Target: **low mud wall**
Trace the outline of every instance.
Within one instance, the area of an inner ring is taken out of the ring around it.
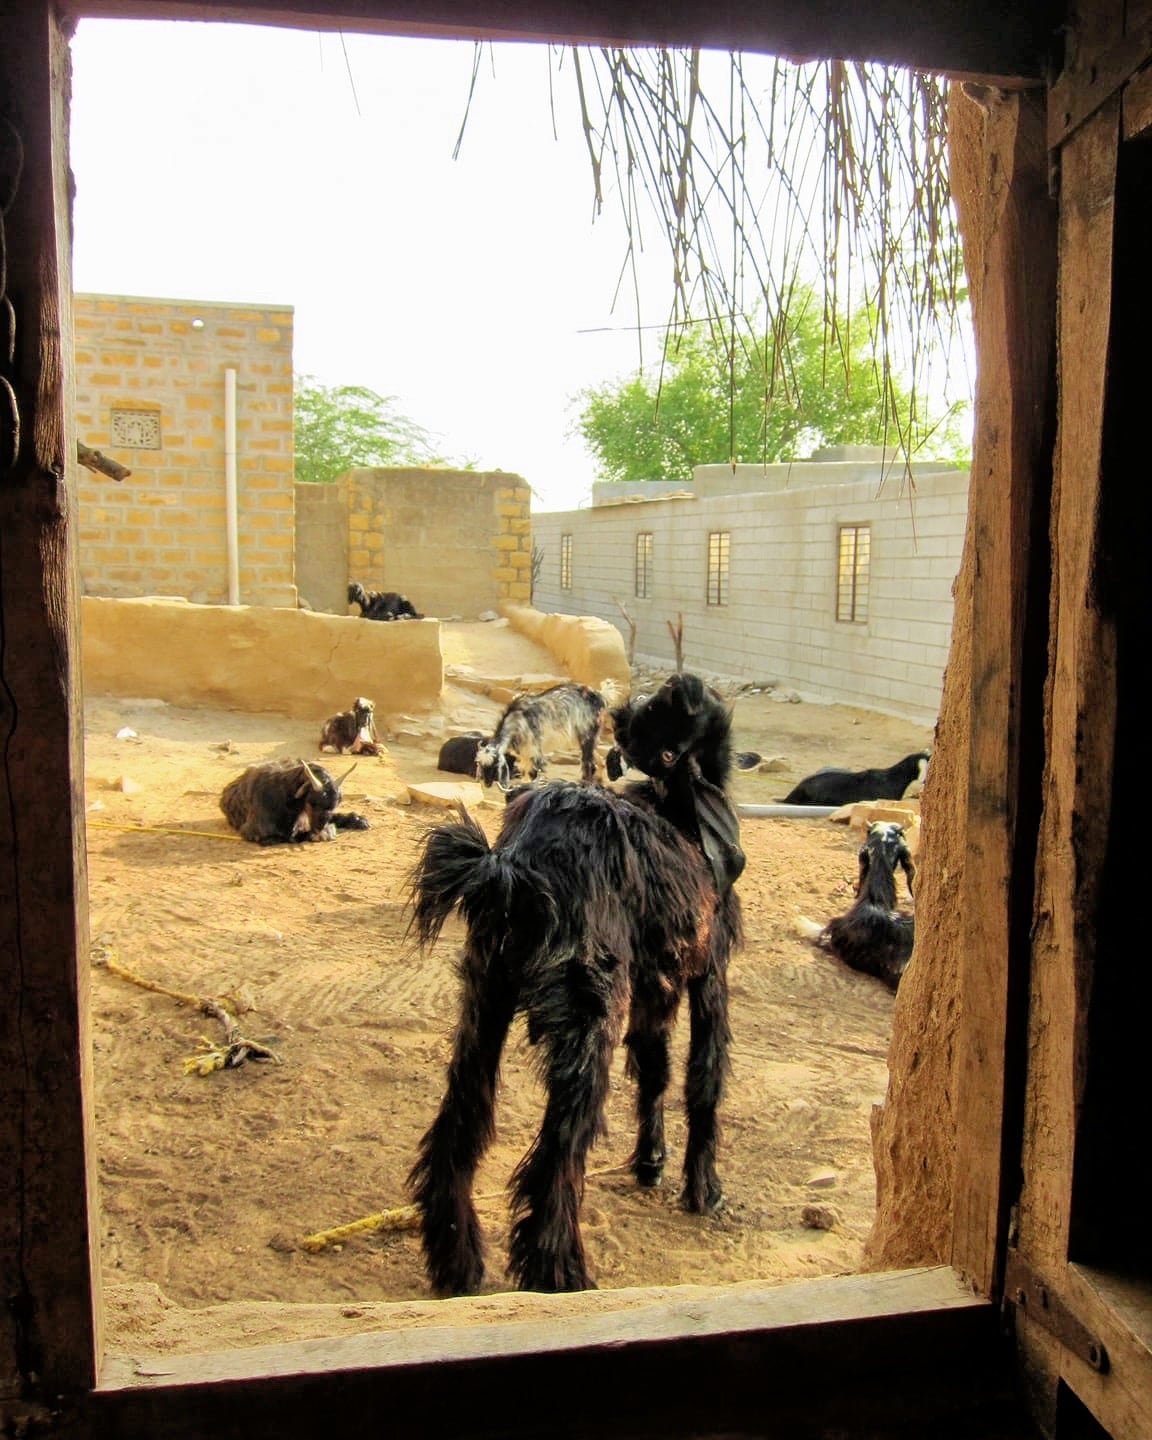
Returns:
[[[532,607],[507,603],[499,607],[513,629],[547,648],[573,680],[598,688],[606,680],[613,680],[627,697],[631,688],[631,672],[620,633],[612,624],[596,617],[576,616],[541,612]]]
[[[83,597],[81,607],[83,682],[88,693],[161,699],[173,704],[215,707],[315,719],[348,708],[357,695],[372,697],[381,716],[430,708],[438,703],[444,675],[438,620],[385,623],[283,608],[199,605],[171,598],[118,599]]]

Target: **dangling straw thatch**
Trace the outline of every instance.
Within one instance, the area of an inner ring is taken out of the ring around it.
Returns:
[[[550,48],[553,83],[569,65],[591,167],[596,214],[611,190],[619,206],[628,242],[620,279],[629,277],[639,307],[638,255],[645,245],[644,222],[654,220],[671,257],[671,293],[664,354],[687,323],[705,323],[727,352],[731,376],[739,348],[757,346],[775,357],[766,379],[765,403],[793,398],[790,344],[797,309],[815,288],[823,296],[826,383],[847,372],[854,348],[846,317],[864,314],[892,447],[907,459],[926,437],[921,431],[930,368],[955,340],[964,291],[960,240],[951,205],[947,161],[947,82],[939,77],[881,65],[835,61],[796,63],[765,56],[677,49]],[[898,405],[898,373],[910,377]]]

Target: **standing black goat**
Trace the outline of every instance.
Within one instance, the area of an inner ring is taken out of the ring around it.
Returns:
[[[263,845],[335,839],[338,829],[370,829],[368,819],[354,812],[338,812],[342,785],[351,770],[336,781],[324,767],[299,760],[280,760],[255,764],[224,786],[219,805],[229,823],[246,840]]]
[[[331,716],[324,722],[319,742],[319,751],[324,752],[378,755],[380,748],[374,718],[375,704],[370,698],[360,696],[355,699],[350,710]]]
[[[834,768],[824,768],[801,780],[784,798],[782,802],[818,806],[836,806],[868,800],[900,799],[913,781],[924,780],[930,758],[930,751],[921,751],[909,755],[888,768],[856,771]]]
[[[463,990],[447,1086],[437,1117],[424,1136],[408,1181],[421,1215],[422,1241],[430,1282],[441,1295],[475,1292],[484,1278],[483,1242],[470,1191],[478,1164],[493,1136],[495,1094],[504,1039],[514,1015],[523,1011],[548,1095],[541,1131],[513,1175],[510,1271],[521,1289],[552,1291],[591,1288],[579,1225],[587,1153],[602,1129],[611,1057],[623,1033],[629,1072],[637,1083],[638,1138],[629,1164],[640,1185],[656,1186],[665,1166],[663,1099],[669,1080],[669,1038],[685,991],[692,1019],[685,1091],[687,1134],[681,1201],[691,1213],[714,1213],[724,1201],[715,1166],[718,1119],[728,1057],[727,968],[730,953],[741,938],[740,902],[732,887],[744,867],[738,822],[724,791],[730,768],[730,717],[721,699],[694,675],[673,675],[656,694],[614,711],[617,744],[633,767],[651,777],[622,792],[559,780],[520,790],[510,799],[494,846],[470,817],[431,829],[412,877],[413,925],[422,945],[433,943],[451,912],[459,906],[468,932],[460,967]]]
[[[894,822],[872,821],[858,856],[859,869],[854,906],[844,915],[831,920],[815,938],[818,945],[855,970],[880,978],[895,992],[913,951],[914,918],[896,910],[896,868],[904,868],[910,896],[913,892],[915,868],[902,826]]]
[[[485,786],[496,785],[507,793],[521,761],[528,764],[528,778],[535,781],[546,769],[545,741],[560,736],[580,750],[582,781],[589,782],[596,778],[595,750],[608,704],[603,694],[585,685],[567,681],[539,692],[518,695],[506,708],[491,739],[481,742],[476,753],[476,778]]]
[[[367,590],[356,581],[348,585],[348,602],[359,605],[362,618],[383,621],[392,621],[402,619],[421,619],[426,618],[417,612],[408,598],[397,592],[379,592]]]

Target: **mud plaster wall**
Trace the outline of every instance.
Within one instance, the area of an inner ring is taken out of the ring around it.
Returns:
[[[244,603],[296,606],[294,571],[292,308],[89,294],[74,295],[77,438],[130,468],[133,473],[121,483],[77,466],[79,507],[78,557],[83,593],[109,596],[178,595],[200,603],[224,603],[228,597],[225,497],[225,369],[237,370],[236,420],[240,598]],[[127,448],[117,440],[113,411],[140,411],[159,419],[159,448]]]
[[[433,707],[438,703],[443,677],[439,622],[431,620],[386,624],[279,608],[203,606],[172,599],[116,599],[85,597],[80,608],[84,688],[90,693],[161,699],[174,704],[201,705],[319,720],[347,708],[358,694],[375,699],[380,716]]]
[[[369,590],[398,591],[408,596],[421,614],[471,619],[507,600],[528,601],[531,591],[532,526],[529,487],[519,477],[501,472],[475,472],[426,467],[357,469],[347,472],[332,486],[297,485],[297,575],[301,594],[313,608],[345,614],[347,581],[357,581]],[[346,538],[343,542],[333,529],[333,511],[341,506],[346,517]],[[331,495],[319,503],[308,491],[329,490]],[[342,575],[342,595],[331,579]]]
[[[613,625],[596,617],[547,614],[528,606],[507,603],[499,607],[512,628],[547,648],[573,680],[597,688],[609,679],[620,688],[622,698],[626,698],[631,688],[631,671],[620,634]]]
[[[955,585],[951,641],[931,765],[922,798],[922,847],[918,862],[915,909],[932,923],[918,926],[914,955],[897,994],[888,1062],[889,1083],[885,1101],[873,1111],[871,1124],[877,1184],[877,1215],[865,1249],[863,1269],[881,1270],[951,1261],[956,1129],[956,1045],[959,1026],[959,961],[967,813],[975,520],[980,511],[982,470],[975,455],[964,551]],[[954,85],[950,87],[949,140],[952,186],[960,217],[974,314],[978,316],[983,271],[985,218],[982,197],[983,124],[980,110]]]

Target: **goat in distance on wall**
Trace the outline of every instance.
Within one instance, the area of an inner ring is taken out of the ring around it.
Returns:
[[[409,599],[398,592],[381,592],[367,590],[357,582],[351,582],[348,587],[348,602],[359,606],[362,618],[381,621],[392,621],[406,619],[421,619],[426,618],[417,612]]]
[[[484,1276],[484,1249],[471,1191],[478,1164],[491,1141],[501,1053],[513,1016],[522,1011],[548,1094],[540,1132],[512,1177],[511,1273],[522,1290],[578,1290],[593,1286],[578,1225],[587,1154],[602,1129],[612,1053],[623,1031],[630,1075],[636,1080],[638,1133],[629,1164],[639,1185],[659,1185],[666,1161],[663,1103],[670,1072],[669,1041],[682,998],[687,994],[691,1024],[685,1091],[687,1136],[680,1201],[689,1212],[709,1215],[724,1203],[716,1166],[718,1112],[729,1063],[727,963],[742,934],[740,904],[733,887],[744,866],[736,814],[725,793],[730,771],[730,715],[721,698],[694,675],[677,675],[652,696],[613,711],[617,742],[632,766],[650,778],[618,791],[560,780],[523,788],[510,798],[494,845],[470,816],[430,829],[411,879],[414,930],[423,947],[433,944],[450,914],[459,906],[468,932],[459,967],[462,992],[446,1089],[437,1116],[424,1136],[408,1181],[420,1215],[427,1274],[437,1294],[475,1293]]]

